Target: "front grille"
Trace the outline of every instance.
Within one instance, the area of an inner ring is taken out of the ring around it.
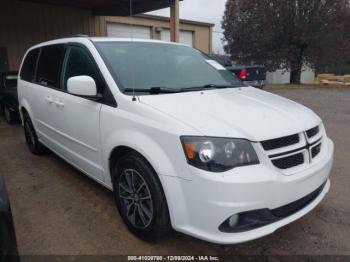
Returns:
[[[299,153],[297,154],[285,157],[280,158],[278,159],[272,160],[272,162],[277,168],[282,169],[287,169],[298,166],[304,163],[304,157],[303,153]]]
[[[307,136],[309,139],[315,136],[319,133],[319,126],[315,127],[306,131]]]
[[[321,151],[321,142],[320,144],[312,148],[311,152],[312,156],[312,158],[315,158]]]
[[[292,168],[300,166],[307,167],[307,164],[311,164],[315,158],[317,158],[323,150],[322,145],[322,137],[320,125],[315,127],[297,134],[264,141],[260,142],[263,148],[266,152],[272,164],[277,168],[287,175],[294,171]],[[274,149],[278,149],[274,151]]]
[[[299,143],[300,139],[298,134],[294,134],[296,135],[292,135],[280,138],[269,140],[268,140],[261,142],[262,146],[263,146],[264,150],[271,150],[275,149],[289,146],[295,144]]]

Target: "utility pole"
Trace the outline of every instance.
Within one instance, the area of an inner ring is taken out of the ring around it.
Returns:
[[[171,41],[174,42],[179,42],[179,25],[180,27],[179,19],[179,0],[172,0],[172,2],[170,8],[170,31]]]

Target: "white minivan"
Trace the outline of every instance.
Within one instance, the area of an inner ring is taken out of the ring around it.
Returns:
[[[33,154],[41,154],[48,148],[78,169],[107,188],[113,190],[116,204],[122,218],[130,230],[143,239],[156,240],[174,230],[214,243],[229,244],[247,241],[267,235],[307,214],[321,202],[330,188],[329,177],[333,161],[333,143],[327,136],[321,119],[309,109],[292,101],[252,87],[244,86],[235,76],[205,54],[185,45],[156,41],[128,39],[75,37],[42,43],[29,49],[22,62],[18,84],[19,105],[28,147]]]

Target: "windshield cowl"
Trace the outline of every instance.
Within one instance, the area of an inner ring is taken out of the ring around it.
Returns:
[[[139,89],[127,88],[123,91],[126,93],[136,93],[161,94],[168,94],[186,92],[190,92],[201,91],[217,89],[234,88],[241,87],[241,85],[223,85],[221,86],[209,84],[207,85],[195,87],[178,88],[160,87],[154,87],[143,89]]]

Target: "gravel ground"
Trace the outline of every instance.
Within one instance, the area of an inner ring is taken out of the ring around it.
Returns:
[[[25,255],[39,254],[46,255],[54,254],[59,255],[137,255],[183,254],[240,255],[350,255],[350,157],[350,89],[322,89],[306,89],[272,90],[276,93],[299,102],[315,110],[324,120],[328,134],[335,143],[335,161],[333,170],[331,191],[317,208],[305,217],[264,238],[243,244],[224,246],[211,244],[177,233],[157,243],[152,244],[141,241],[128,232],[115,208],[111,192],[89,179],[53,154],[39,157],[31,155],[27,150],[21,125],[9,126],[0,120],[0,175],[5,177],[11,200],[20,254]]]

